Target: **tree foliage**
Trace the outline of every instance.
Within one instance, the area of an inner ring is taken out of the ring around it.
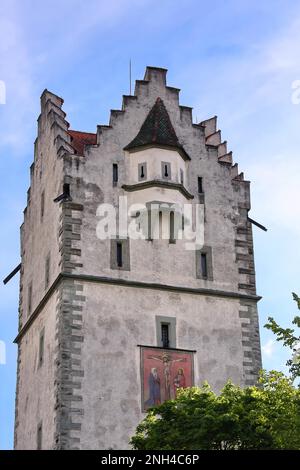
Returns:
[[[292,386],[291,379],[287,378],[281,373],[273,371],[268,373],[262,372],[258,387],[254,386],[243,389],[228,382],[219,395],[215,394],[206,382],[201,388],[196,387],[180,390],[176,399],[167,401],[160,405],[149,409],[145,418],[138,426],[135,433],[130,442],[133,449],[148,450],[211,450],[254,449],[300,449],[300,391]]]
[[[300,377],[300,330],[295,334],[295,329],[287,328],[283,328],[279,326],[275,320],[271,317],[268,317],[268,323],[264,326],[273,332],[277,336],[276,340],[282,342],[284,346],[290,348],[292,352],[292,356],[286,363],[289,368],[289,371],[293,379]],[[300,328],[300,316],[295,316],[292,322],[298,328]],[[293,292],[293,298],[296,302],[299,310],[300,310],[300,298]]]

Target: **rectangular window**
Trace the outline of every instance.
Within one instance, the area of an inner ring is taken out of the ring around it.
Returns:
[[[37,450],[41,450],[42,448],[42,423],[41,421],[38,425],[37,430]]]
[[[171,167],[170,163],[166,162],[161,162],[162,176],[162,178],[167,180],[171,179]]]
[[[165,348],[176,348],[176,317],[162,316],[155,316],[156,326],[156,330],[157,346]]]
[[[213,265],[212,248],[208,246],[204,246],[201,250],[196,250],[195,252],[196,266],[196,278],[211,281],[213,280]]]
[[[39,343],[39,348],[38,363],[38,367],[41,367],[43,363],[44,359],[44,329],[40,332]]]
[[[31,281],[28,287],[28,316],[30,315],[32,308],[32,283]]]
[[[116,185],[118,181],[118,164],[114,163],[113,166],[113,185]]]
[[[170,243],[174,243],[176,242],[175,235],[175,216],[174,211],[171,211],[170,214],[170,236],[169,241]]]
[[[63,185],[63,190],[64,198],[66,199],[70,198],[70,184],[66,183],[65,183]]]
[[[161,240],[163,236],[163,216],[162,211],[159,211],[159,221],[158,219],[159,227],[159,239]]]
[[[203,194],[203,179],[202,177],[198,177],[198,192],[199,194]]]
[[[184,173],[182,169],[180,169],[180,182],[183,186],[184,182]]]
[[[45,192],[43,191],[41,195],[41,221],[43,220],[44,214],[44,210],[45,196]]]
[[[203,278],[207,278],[208,273],[207,268],[207,254],[205,253],[201,253],[201,270],[202,276]]]
[[[123,256],[122,249],[122,243],[118,242],[117,245],[117,265],[118,267],[122,267],[123,265],[123,258],[122,254]]]
[[[45,288],[47,288],[49,284],[50,278],[50,254],[49,254],[46,259],[45,266]]]
[[[138,164],[138,179],[139,181],[147,179],[147,165],[145,162],[143,163]]]
[[[168,348],[169,346],[170,341],[169,340],[169,324],[163,323],[161,325],[161,339],[163,348]]]
[[[130,271],[130,239],[110,239],[110,268],[119,270]]]

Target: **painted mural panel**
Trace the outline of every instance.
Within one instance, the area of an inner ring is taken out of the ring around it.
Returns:
[[[141,370],[142,392],[142,408],[145,410],[152,406],[158,405],[167,400],[175,398],[179,388],[190,387],[194,385],[193,368],[193,352],[170,349],[155,348],[145,347],[141,347]]]

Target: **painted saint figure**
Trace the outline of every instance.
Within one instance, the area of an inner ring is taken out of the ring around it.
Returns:
[[[151,359],[159,361],[163,363],[164,371],[164,393],[165,391],[164,398],[166,400],[170,400],[171,398],[171,383],[170,379],[171,375],[171,367],[173,363],[178,362],[186,362],[186,358],[173,359],[172,360],[170,355],[166,353],[164,353],[160,356],[148,356],[149,359]]]
[[[150,373],[148,382],[149,384],[149,399],[145,402],[145,406],[149,407],[152,406],[159,405],[161,402],[160,380],[160,379],[156,368],[151,368],[151,372]]]
[[[181,368],[179,368],[177,372],[177,374],[174,379],[173,386],[174,384],[174,393],[176,399],[178,389],[180,388],[184,388],[186,387],[186,383],[183,369]]]

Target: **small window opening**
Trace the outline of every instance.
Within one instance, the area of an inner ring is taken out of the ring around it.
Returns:
[[[168,174],[168,165],[165,164],[164,167],[164,177],[168,178],[166,177],[170,176]]]
[[[205,253],[201,253],[201,270],[203,278],[207,278],[208,273],[207,268],[207,254]]]
[[[175,240],[175,234],[174,217],[174,211],[171,211],[170,214],[170,242],[174,242]]]
[[[48,255],[46,259],[45,268],[45,288],[47,288],[49,284],[50,276],[50,255]]]
[[[45,195],[44,190],[41,195],[41,220],[43,220],[44,214],[44,209]]]
[[[198,177],[198,193],[201,193],[202,195],[203,191],[203,179],[202,177]]]
[[[163,225],[162,215],[162,211],[159,211],[159,239],[162,239],[163,230],[162,223]]]
[[[37,429],[37,450],[41,450],[42,448],[42,423],[39,423]]]
[[[65,197],[70,197],[70,184],[66,183],[64,183],[63,186],[63,193]]]
[[[122,243],[118,242],[117,245],[117,265],[118,267],[122,267],[123,265],[123,258],[122,247]]]
[[[144,165],[141,165],[140,170],[140,177],[143,178],[145,177],[144,170]]]
[[[168,348],[169,346],[169,324],[161,324],[161,328],[162,342],[163,348]]]
[[[31,312],[32,308],[32,283],[30,283],[28,287],[28,316]]]
[[[182,169],[180,169],[180,183],[183,184],[184,184],[184,173]]]
[[[38,366],[41,367],[43,363],[44,357],[44,330],[40,333],[39,344],[39,357]]]
[[[118,181],[118,164],[114,163],[113,166],[113,184],[116,184]]]

